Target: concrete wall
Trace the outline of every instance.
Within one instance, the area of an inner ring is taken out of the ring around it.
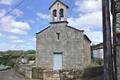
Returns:
[[[53,69],[53,65],[54,61],[53,63],[54,52],[62,52],[63,60],[63,65],[62,63],[63,69],[79,69],[83,68],[84,63],[88,63],[89,65],[90,61],[90,43],[86,43],[84,40],[84,35],[83,31],[79,31],[69,27],[67,27],[66,23],[59,23],[57,24],[51,24],[51,27],[50,27],[43,31],[37,34],[37,45],[36,52],[37,50],[36,59],[36,66],[41,67],[47,69]],[[60,33],[60,38],[58,41],[56,33]],[[86,56],[86,60],[85,58]]]

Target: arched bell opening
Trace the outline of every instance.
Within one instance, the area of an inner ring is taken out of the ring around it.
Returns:
[[[60,21],[64,21],[64,11],[65,10],[61,9],[59,10],[60,20]]]
[[[53,21],[57,21],[57,10],[55,8],[53,11]]]

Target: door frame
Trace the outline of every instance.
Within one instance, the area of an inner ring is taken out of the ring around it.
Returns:
[[[62,70],[63,68],[63,53],[61,52],[53,52],[53,55],[57,54],[61,54],[61,59],[62,57],[61,61],[62,59],[61,63],[62,61],[61,68]],[[53,58],[53,70],[55,70],[54,67],[54,55]],[[60,70],[60,69],[59,68],[59,70]]]

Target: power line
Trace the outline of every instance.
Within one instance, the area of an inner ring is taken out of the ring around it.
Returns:
[[[23,0],[14,7],[10,10],[4,15],[1,17],[0,18],[1,19],[12,12],[13,11],[21,5],[25,0]]]

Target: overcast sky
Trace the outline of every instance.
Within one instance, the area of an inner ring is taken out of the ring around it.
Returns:
[[[7,15],[5,14],[9,11],[14,8],[14,6],[18,5],[22,0],[0,0],[0,50],[4,51],[7,50],[24,50],[35,49],[36,47],[36,42],[35,36],[36,38],[36,33],[45,28],[49,25],[49,18],[50,20],[49,14],[50,12],[48,8],[55,0],[26,0],[17,8],[13,11]],[[96,44],[102,42],[102,18],[101,5],[101,1],[103,0],[62,0],[63,2],[69,6],[68,17],[68,21],[70,26],[77,28],[81,30],[84,30],[88,37],[92,40],[92,44]]]

